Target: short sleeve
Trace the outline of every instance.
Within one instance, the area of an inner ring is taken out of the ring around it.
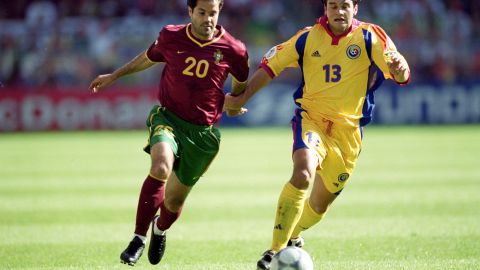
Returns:
[[[249,58],[248,53],[246,47],[242,43],[241,49],[237,51],[234,64],[232,66],[231,71],[231,75],[239,82],[245,82],[248,80],[249,70]]]
[[[389,79],[393,79],[393,76],[391,75],[387,64],[388,58],[391,54],[398,53],[397,49],[395,45],[388,35],[387,35],[383,29],[376,25],[372,25],[370,29],[372,34],[372,58],[375,63],[383,73],[385,78]]]
[[[296,47],[298,41],[300,36],[309,29],[305,29],[300,31],[294,36],[287,41],[273,47],[266,53],[262,59],[260,66],[267,70],[272,77],[277,76],[287,67],[298,67],[298,63],[299,57]]]
[[[162,30],[159,34],[158,38],[153,42],[149,48],[146,53],[147,58],[153,62],[165,62],[165,59],[162,53],[163,50],[164,52],[165,40],[165,29],[162,29]]]

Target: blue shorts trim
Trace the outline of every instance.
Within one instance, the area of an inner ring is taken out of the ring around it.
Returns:
[[[301,109],[296,109],[293,117],[291,121],[293,134],[293,139],[294,139],[292,152],[294,152],[299,149],[305,148],[309,148],[308,147],[304,142],[302,138],[302,119],[301,113],[305,110]]]

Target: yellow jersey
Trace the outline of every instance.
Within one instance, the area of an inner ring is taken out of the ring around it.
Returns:
[[[302,81],[300,86],[294,94],[294,99],[297,105],[315,121],[329,120],[341,126],[352,127],[364,126],[370,122],[374,106],[374,92],[385,79],[393,79],[387,65],[388,57],[397,52],[395,45],[382,28],[376,25],[359,21],[354,19],[351,28],[344,34],[340,36],[335,36],[328,27],[328,21],[327,16],[320,17],[314,26],[306,28],[300,31],[287,41],[272,48],[263,58],[260,67],[266,70],[272,78],[280,74],[286,67],[299,67],[302,71]]]

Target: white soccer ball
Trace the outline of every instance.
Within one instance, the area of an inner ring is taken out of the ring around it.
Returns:
[[[286,247],[277,253],[273,258],[271,264],[271,270],[313,270],[313,262],[309,254],[304,250],[300,248],[294,247]]]

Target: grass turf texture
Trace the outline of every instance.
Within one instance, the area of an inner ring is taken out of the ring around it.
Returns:
[[[445,127],[370,127],[366,129],[362,154],[349,184],[322,222],[305,233],[306,249],[314,259],[315,269],[349,270],[354,269],[439,269],[480,269],[480,165],[478,157],[480,150],[480,126],[449,126]],[[146,139],[146,132],[66,133],[0,134],[0,269],[133,269],[119,263],[119,255],[132,236],[138,192],[149,167],[149,157],[141,151]],[[276,203],[280,191],[291,172],[291,135],[289,129],[224,129],[221,152],[207,173],[192,191],[180,220],[169,231],[166,254],[160,266],[150,266],[145,253],[134,269],[201,269],[244,270],[253,269],[262,252],[269,247]]]

